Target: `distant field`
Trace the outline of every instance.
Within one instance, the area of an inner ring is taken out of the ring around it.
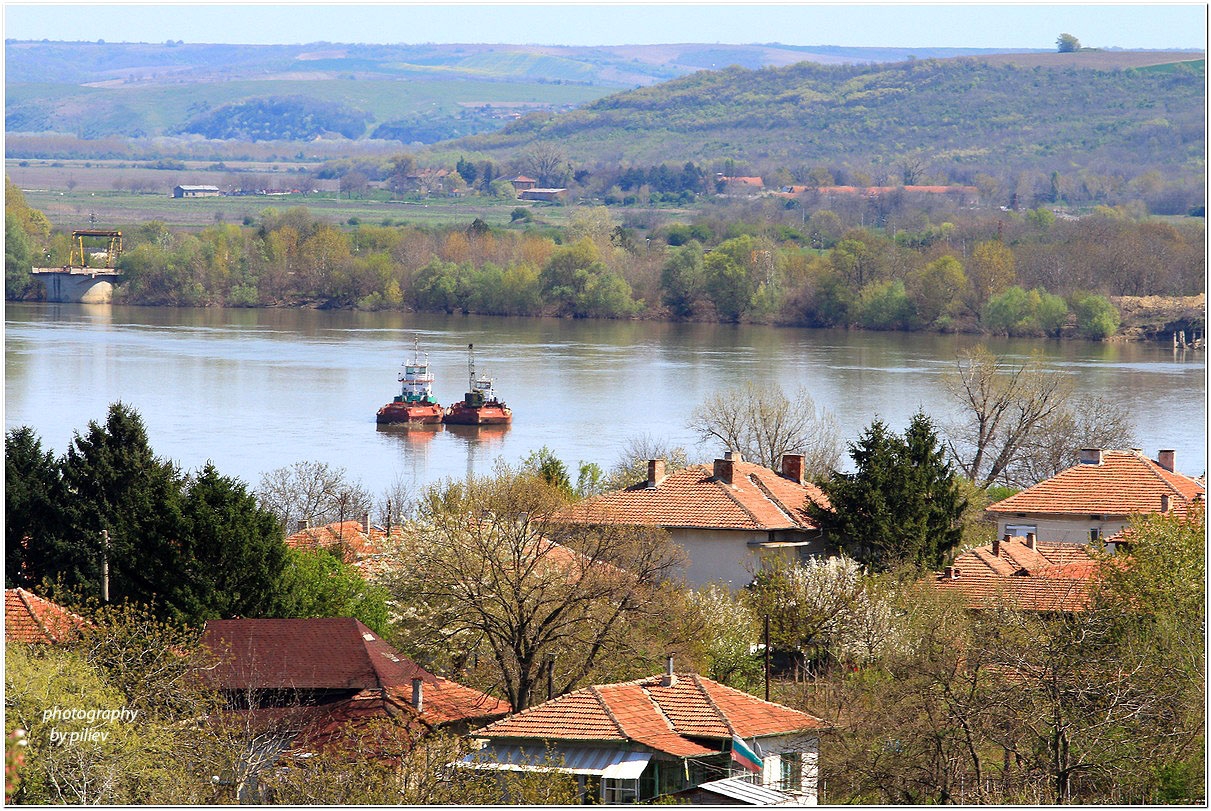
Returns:
[[[214,169],[214,162],[185,162],[186,169],[147,169],[139,162],[103,161],[27,161],[7,160],[5,169],[7,177],[24,190],[93,192],[118,190],[169,195],[176,185],[214,185],[224,189],[228,187],[292,188],[303,182],[295,170],[314,170],[315,164],[280,162],[226,162],[224,169]],[[323,191],[335,191],[340,182],[335,180],[308,180],[311,188]]]
[[[991,64],[1012,65],[1025,68],[1038,67],[1072,67],[1099,70],[1138,68],[1179,63],[1195,63],[1203,61],[1199,56],[1183,51],[1176,52],[1158,51],[1114,51],[1085,50],[1074,53],[1042,52],[980,55],[976,59]]]

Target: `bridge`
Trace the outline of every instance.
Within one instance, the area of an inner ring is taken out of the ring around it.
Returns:
[[[72,232],[73,241],[68,264],[62,267],[32,268],[33,276],[42,282],[46,289],[46,301],[69,303],[111,303],[114,285],[122,280],[121,272],[115,268],[122,251],[121,231],[83,229]],[[105,250],[86,252],[85,240],[106,239]]]

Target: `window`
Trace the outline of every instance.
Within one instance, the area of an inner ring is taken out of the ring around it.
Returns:
[[[1091,542],[1099,540],[1101,536],[1101,532],[1100,528],[1090,528],[1089,534]]]
[[[803,755],[799,752],[783,752],[780,757],[780,777],[779,788],[784,791],[792,791],[797,792],[802,791]]]
[[[602,778],[602,799],[604,804],[625,804],[638,802],[638,779]]]

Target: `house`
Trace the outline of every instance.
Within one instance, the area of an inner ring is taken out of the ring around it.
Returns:
[[[1139,450],[1082,449],[1078,464],[988,507],[986,512],[997,521],[997,534],[1026,537],[1030,533],[1056,541],[1083,544],[1116,534],[1126,527],[1134,514],[1160,513],[1184,514],[1193,502],[1205,500],[1205,485],[1194,479],[1176,472],[1174,450],[1160,450],[1156,460],[1149,459]]]
[[[5,589],[5,639],[6,643],[19,642],[30,644],[60,644],[72,640],[87,623],[84,618],[52,602],[21,588]]]
[[[1007,535],[987,545],[966,551],[956,556],[952,564],[932,578],[932,584],[939,592],[958,594],[971,609],[987,608],[1001,601],[1020,610],[1036,612],[1066,612],[1083,611],[1090,606],[1092,580],[1096,577],[1099,565],[1090,554],[1090,547],[1067,542],[1041,541],[1032,533],[1023,538]]]
[[[721,174],[716,174],[716,181],[717,187],[727,194],[757,193],[764,189],[764,183],[762,177],[734,176],[728,176]]]
[[[466,768],[520,770],[548,768],[576,776],[583,802],[642,803],[702,788],[709,802],[720,802],[719,797],[760,794],[760,804],[816,804],[820,731],[827,725],[813,715],[761,699],[693,673],[674,673],[671,657],[666,673],[634,681],[591,686],[555,698],[491,724],[471,734],[483,744],[457,764]]]
[[[567,521],[592,524],[608,523],[663,527],[688,553],[687,579],[696,586],[723,581],[733,586],[746,586],[763,556],[778,555],[790,561],[828,552],[821,528],[806,511],[809,499],[827,508],[827,497],[815,486],[803,480],[803,455],[784,454],[780,473],[742,459],[730,451],[711,465],[693,465],[666,475],[664,460],[648,460],[648,479],[629,488],[596,496],[571,507],[560,516]]]
[[[522,175],[520,175],[509,180],[517,193],[536,188],[538,180]]]
[[[338,521],[312,528],[306,520],[299,521],[295,532],[284,539],[286,546],[293,549],[308,550],[324,550],[330,552],[347,564],[353,565],[365,576],[371,578],[389,573],[393,562],[392,550],[397,547],[402,538],[403,530],[396,525],[388,530],[370,523],[369,513],[360,521]]]
[[[377,703],[379,716],[413,715],[430,727],[469,728],[505,714],[510,709],[506,702],[429,672],[395,650],[355,618],[312,618],[308,619],[236,619],[207,621],[200,643],[216,657],[216,664],[206,677],[226,695],[231,708],[252,711],[275,708],[361,708]]]
[[[215,186],[203,185],[179,185],[174,187],[172,195],[175,198],[188,198],[221,196],[221,192],[219,188]]]
[[[524,200],[550,202],[560,202],[564,200],[568,190],[564,188],[529,188],[518,193],[518,199]]]

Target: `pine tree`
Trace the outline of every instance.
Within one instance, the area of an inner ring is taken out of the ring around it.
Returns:
[[[30,427],[21,427],[7,431],[5,439],[5,586],[31,589],[37,586],[44,573],[53,570],[55,527],[59,521],[57,508],[60,484],[57,462],[51,452],[43,450],[40,439]]]
[[[956,474],[945,458],[930,419],[920,412],[914,416],[902,438],[877,419],[856,443],[849,444],[849,454],[856,467],[855,473],[835,473],[821,484],[832,509],[812,508],[813,517],[831,533],[850,556],[876,569],[889,569],[905,563],[937,569],[962,537],[959,519],[967,503],[959,493]]]

